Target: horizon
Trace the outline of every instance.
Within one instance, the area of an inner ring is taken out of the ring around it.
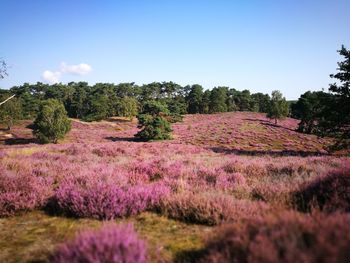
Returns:
[[[125,3],[118,1],[108,1],[101,3],[90,1],[63,1],[57,2],[36,1],[30,2],[5,0],[2,4],[0,20],[0,29],[6,37],[0,44],[0,58],[4,59],[9,67],[9,76],[0,81],[0,88],[8,89],[26,83],[42,82],[51,84],[57,82],[67,83],[72,82],[85,81],[92,85],[96,83],[115,83],[134,82],[139,85],[155,82],[172,81],[183,86],[190,84],[201,84],[205,90],[220,86],[271,94],[271,90],[280,90],[287,100],[295,100],[306,91],[328,90],[328,85],[334,81],[328,77],[337,70],[337,63],[342,59],[337,52],[342,46],[350,48],[350,35],[346,34],[350,20],[347,12],[350,8],[350,2],[343,0],[331,1],[295,1],[291,2],[267,1],[232,2],[226,1],[193,1],[189,3],[185,1],[129,1]]]

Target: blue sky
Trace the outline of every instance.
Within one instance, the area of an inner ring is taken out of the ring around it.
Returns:
[[[0,81],[0,87],[7,88],[27,82],[32,83],[39,81],[56,81],[66,82],[83,80],[93,84],[97,82],[134,82],[141,84],[156,81],[174,81],[182,85],[199,83],[205,88],[211,88],[215,86],[227,86],[241,90],[246,89],[268,93],[278,88],[289,99],[297,99],[304,91],[327,89],[330,82],[329,74],[334,73],[341,58],[336,51],[343,44],[350,49],[350,0],[344,0],[281,0],[277,1],[267,0],[226,0],[161,0],[89,1],[70,0],[50,1],[0,0],[0,55],[10,66],[8,77]]]

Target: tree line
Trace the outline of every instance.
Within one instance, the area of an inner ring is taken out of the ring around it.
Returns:
[[[102,83],[98,83],[92,86],[85,82],[71,82],[67,84],[62,83],[50,85],[39,82],[35,84],[30,84],[26,83],[20,86],[15,86],[8,90],[0,90],[0,101],[14,94],[15,98],[7,102],[0,111],[8,117],[3,116],[2,120],[11,118],[34,119],[38,113],[41,102],[50,99],[55,99],[63,103],[69,117],[81,119],[85,121],[96,121],[108,118],[113,116],[132,117],[143,111],[143,107],[150,101],[156,101],[163,104],[175,119],[186,113],[192,114],[201,113],[205,114],[221,112],[236,111],[244,111],[267,112],[271,98],[268,94],[258,93],[251,94],[248,90],[239,91],[228,87],[216,87],[211,90],[204,90],[202,86],[196,84],[192,85],[182,86],[173,82],[155,82],[139,86],[134,83],[122,83],[118,84]],[[4,113],[5,109],[9,112]]]
[[[338,138],[335,148],[344,148],[349,146],[350,136],[350,51],[343,46],[339,53],[345,59],[338,63],[338,72],[329,76],[337,81],[331,84],[328,91],[308,91],[301,96],[296,103],[288,104],[280,91],[273,91],[271,97],[267,94],[259,93],[252,94],[247,90],[240,91],[226,87],[216,87],[210,90],[205,90],[199,84],[182,86],[173,82],[155,82],[140,86],[133,83],[121,83],[116,85],[108,83],[98,83],[92,86],[85,82],[71,82],[67,84],[62,83],[51,85],[40,83],[23,85],[14,87],[9,90],[0,90],[0,102],[7,99],[12,95],[16,97],[0,106],[0,121],[5,122],[10,127],[16,119],[36,119],[34,123],[39,127],[40,117],[44,119],[48,116],[41,116],[46,103],[47,108],[53,107],[59,112],[73,118],[77,118],[87,121],[96,121],[115,116],[132,117],[137,116],[141,130],[136,136],[142,139],[170,139],[171,128],[169,122],[175,122],[181,120],[183,114],[194,114],[199,113],[206,114],[233,111],[245,111],[264,112],[277,123],[277,119],[284,118],[291,112],[291,116],[300,120],[298,131],[305,133],[312,133],[322,136],[332,136]],[[64,126],[61,130],[65,133],[71,128],[64,119]],[[0,79],[7,74],[5,66],[0,72]],[[54,111],[46,109],[48,113],[54,116]]]

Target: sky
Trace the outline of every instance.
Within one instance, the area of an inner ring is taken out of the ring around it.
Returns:
[[[333,82],[328,75],[336,72],[337,63],[343,59],[337,52],[343,45],[350,49],[350,0],[344,0],[206,0],[134,0],[116,1],[62,0],[58,1],[20,0],[0,0],[0,56],[9,66],[9,76],[0,81],[0,87],[7,88],[25,83],[86,81],[92,84],[99,82],[134,82],[142,84],[158,81],[173,81],[182,85],[200,83],[206,90],[218,86],[228,86],[239,90],[248,89],[252,92],[271,93],[272,90],[280,90],[288,100],[296,99],[307,90],[327,90],[329,83]]]

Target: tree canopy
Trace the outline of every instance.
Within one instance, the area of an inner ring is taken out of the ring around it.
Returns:
[[[280,119],[286,118],[289,112],[289,108],[288,104],[286,100],[283,96],[281,92],[277,90],[276,90],[272,92],[272,93],[270,101],[270,104],[268,108],[267,117],[275,120],[275,124],[277,124],[277,120]]]
[[[33,134],[37,137],[40,142],[45,143],[54,142],[52,143],[57,143],[58,139],[62,139],[65,135],[71,128],[71,122],[68,118],[67,113],[62,102],[55,99],[50,99],[43,101],[40,105],[38,114],[34,122]]]

